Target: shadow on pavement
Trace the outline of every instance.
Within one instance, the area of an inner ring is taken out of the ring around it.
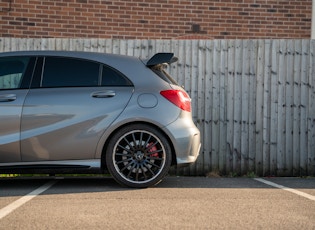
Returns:
[[[53,185],[54,186],[42,194],[60,194],[83,193],[115,192],[120,191],[126,191],[137,190],[137,189],[122,187],[111,177],[85,176],[87,177],[26,177],[4,178],[0,178],[0,197],[19,196],[23,196],[36,189],[51,180],[57,180],[57,183]],[[147,189],[184,188],[198,188],[210,189],[215,188],[238,189],[252,189],[267,188],[276,189],[251,178],[221,178],[193,177],[184,177],[168,176],[161,182],[155,186]],[[292,188],[301,189],[315,189],[315,178],[265,178],[266,180]]]

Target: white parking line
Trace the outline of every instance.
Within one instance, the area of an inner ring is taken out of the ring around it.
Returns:
[[[303,192],[290,188],[274,183],[260,178],[253,178],[257,181],[264,183],[273,187],[274,187],[287,191],[298,195],[311,200],[314,201],[315,201],[315,196],[313,196],[309,194]]]
[[[48,189],[58,181],[56,180],[52,180],[54,181],[50,181],[47,183],[38,188],[24,196],[8,205],[1,209],[0,210],[0,220],[27,202],[34,198]]]

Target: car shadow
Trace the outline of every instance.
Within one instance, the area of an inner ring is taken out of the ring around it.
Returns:
[[[4,178],[0,178],[0,197],[4,197],[23,196],[29,193],[50,181],[56,180],[56,182],[53,186],[43,193],[44,195],[55,194],[65,194],[88,193],[97,193],[138,190],[139,189],[124,187],[119,184],[111,177],[96,176],[72,177],[60,177],[48,176],[46,177],[24,177]],[[212,189],[216,188],[235,189],[256,189],[265,188],[276,189],[263,183],[257,181],[252,178],[241,177],[239,178],[227,178],[223,177],[217,178],[197,177],[168,176],[158,184],[146,190],[155,189],[170,189],[174,188],[181,189]],[[315,189],[315,178],[267,178],[267,180],[293,188],[308,189]]]

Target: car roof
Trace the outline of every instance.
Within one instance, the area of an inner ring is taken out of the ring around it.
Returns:
[[[103,63],[107,63],[109,64],[113,62],[114,61],[135,61],[140,59],[135,57],[130,56],[115,54],[101,53],[95,52],[73,51],[62,51],[48,50],[42,51],[44,50],[40,50],[38,51],[18,51],[4,52],[0,53],[0,57],[17,56],[56,56],[77,58],[86,59]]]
[[[87,60],[94,61],[108,65],[118,70],[123,74],[129,78],[134,84],[140,86],[140,85],[148,87],[159,83],[156,80],[162,80],[159,78],[155,78],[155,82],[156,83],[152,83],[153,78],[151,81],[146,81],[148,75],[155,75],[145,64],[139,57],[136,57],[124,55],[103,53],[92,52],[78,51],[50,51],[52,50],[45,51],[39,50],[41,51],[16,51],[6,52],[0,53],[0,57],[32,56],[43,56],[75,58],[85,59]]]

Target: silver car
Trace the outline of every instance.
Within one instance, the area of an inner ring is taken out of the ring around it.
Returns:
[[[143,60],[139,58],[119,55],[83,52],[49,51],[21,51],[0,54],[0,173],[82,173],[109,172],[116,181],[125,186],[141,188],[155,185],[166,175],[172,165],[183,165],[195,162],[200,150],[200,133],[192,121],[190,96],[165,72],[165,65],[178,61],[172,53],[158,53],[148,60]]]

